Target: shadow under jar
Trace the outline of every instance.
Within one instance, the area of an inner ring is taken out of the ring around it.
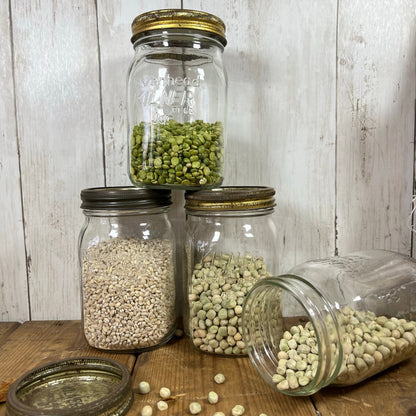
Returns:
[[[170,190],[160,191],[130,187],[85,188],[81,193],[82,205],[85,221],[79,237],[79,257],[81,273],[82,305],[84,335],[89,345],[98,349],[120,352],[143,351],[162,345],[172,337],[176,324],[175,299],[175,252],[174,237],[167,214],[171,201]]]
[[[220,186],[223,180],[227,90],[227,78],[222,56],[226,44],[224,23],[217,17],[201,11],[174,9],[150,11],[137,16],[132,23],[132,41],[135,53],[128,72],[127,91],[129,177],[134,186],[154,188],[186,189],[195,190]]]
[[[276,242],[276,233],[272,215],[275,206],[274,189],[269,187],[252,187],[222,187],[205,191],[187,192],[185,196],[186,222],[186,239],[185,244],[187,267],[187,279],[184,291],[186,298],[184,316],[184,328],[196,349],[203,352],[229,356],[241,356],[247,353],[242,337],[242,306],[246,295],[250,288],[258,281],[277,271]]]
[[[349,255],[309,261],[295,267],[286,274],[265,279],[254,286],[247,296],[243,309],[243,334],[250,358],[260,374],[268,383],[281,392],[293,396],[310,395],[328,385],[348,386],[358,383],[416,354],[416,261],[410,257],[384,250],[370,250],[353,253]]]

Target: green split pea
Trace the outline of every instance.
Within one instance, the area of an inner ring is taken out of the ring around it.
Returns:
[[[195,264],[188,295],[190,309],[189,314],[189,328],[194,346],[199,350],[210,353],[226,355],[246,355],[247,351],[242,336],[242,315],[244,298],[253,285],[260,279],[270,276],[263,258],[249,255],[243,256],[223,253],[221,254],[209,254],[199,263]]]
[[[157,124],[142,122],[134,127],[131,137],[130,156],[130,175],[133,182],[137,184],[145,184],[157,186],[174,185],[182,187],[216,186],[222,184],[222,172],[224,148],[223,143],[223,127],[221,122],[209,123],[198,120],[191,122],[180,123],[170,119],[166,124]]]

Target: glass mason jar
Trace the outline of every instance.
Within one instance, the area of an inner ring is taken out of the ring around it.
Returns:
[[[276,251],[276,231],[272,216],[275,204],[274,189],[267,187],[222,187],[211,190],[185,193],[186,225],[186,234],[185,247],[187,263],[187,280],[184,292],[186,297],[184,316],[184,326],[186,334],[190,337],[194,346],[199,350],[204,352],[229,356],[239,356],[247,354],[242,337],[241,315],[244,298],[248,291],[258,280],[277,272]]]
[[[136,51],[128,72],[127,92],[129,176],[132,183],[141,187],[197,190],[221,185],[223,178],[223,165],[225,138],[227,79],[222,57],[226,43],[224,22],[217,17],[201,11],[168,9],[148,12],[137,16],[132,23],[132,42]]]
[[[167,213],[171,200],[170,190],[160,191],[130,187],[87,188],[81,191],[82,207],[85,217],[85,221],[79,236],[79,257],[81,272],[82,304],[82,314],[84,334],[89,345],[99,349],[119,352],[140,351],[151,349],[168,341],[174,333],[176,325],[175,300],[175,251],[174,238]]]
[[[295,267],[287,274],[262,280],[250,290],[243,308],[243,335],[251,360],[263,378],[280,392],[290,395],[309,395],[330,384],[343,386],[356,384],[389,367],[412,356],[416,351],[416,262],[411,258],[397,253],[381,250],[360,251],[346,256],[309,261]]]

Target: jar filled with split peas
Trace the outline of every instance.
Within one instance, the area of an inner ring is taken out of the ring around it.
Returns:
[[[218,188],[195,192],[187,192],[185,196],[186,222],[186,238],[185,243],[187,270],[186,286],[184,290],[186,298],[184,316],[185,331],[198,351],[227,356],[239,356],[248,354],[242,338],[242,306],[246,295],[250,288],[258,281],[277,272],[276,247],[276,232],[273,217],[275,202],[275,192],[273,188],[256,186],[226,186]]]
[[[416,353],[416,261],[408,256],[384,250],[371,250],[353,253],[345,256],[309,261],[295,267],[286,274],[261,280],[249,291],[243,309],[243,335],[251,360],[263,378],[278,391],[290,395],[309,395],[330,384],[344,386],[358,383],[387,368],[407,359]]]
[[[127,95],[128,135],[128,162],[130,179],[134,186],[153,188],[188,189],[195,190],[220,186],[223,180],[223,172],[225,140],[227,88],[227,77],[223,62],[223,51],[226,44],[225,26],[222,20],[215,16],[201,11],[177,9],[149,11],[136,17],[132,24],[132,41],[135,53],[128,72]]]

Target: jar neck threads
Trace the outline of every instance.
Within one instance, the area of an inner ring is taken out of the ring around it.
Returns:
[[[160,215],[167,214],[169,210],[168,206],[163,207],[152,208],[144,209],[146,208],[131,210],[118,210],[116,209],[112,210],[88,209],[84,209],[83,212],[86,217],[105,217],[103,218],[112,217],[128,217],[135,216],[135,217],[143,215],[147,216],[152,215]]]
[[[185,29],[169,29],[171,30],[154,31],[138,39],[134,42],[133,48],[136,50],[140,47],[148,49],[151,48],[157,48],[168,49],[181,48],[182,57],[180,53],[175,56],[172,50],[170,57],[174,57],[179,60],[188,61],[200,58],[199,55],[192,56],[187,56],[184,52],[183,48],[189,49],[190,52],[193,49],[206,51],[205,53],[211,49],[215,54],[214,50],[219,53],[224,52],[224,45],[219,40],[214,37],[210,37],[203,33],[199,33]]]
[[[313,286],[301,277],[293,275],[284,275],[265,279],[256,284],[247,296],[243,309],[243,335],[251,361],[266,381],[275,388],[276,384],[273,378],[279,365],[281,340],[287,338],[287,334],[298,332],[300,336],[304,336],[305,326],[308,321],[317,341],[317,353],[319,357],[313,371],[313,375],[306,385],[284,391],[285,394],[297,396],[312,394],[331,383],[338,374],[341,368],[343,354],[340,330],[336,308]]]

